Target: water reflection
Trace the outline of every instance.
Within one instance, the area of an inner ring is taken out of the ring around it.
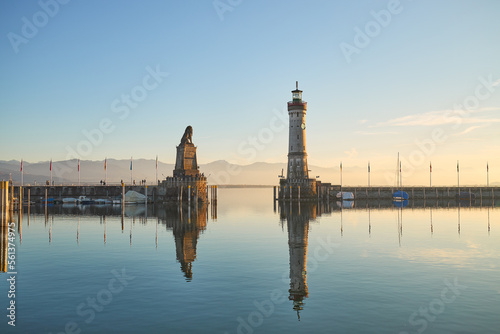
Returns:
[[[7,214],[5,214],[3,210],[0,213],[1,224],[0,227],[0,272],[7,272],[7,258],[8,238],[8,223]]]
[[[162,206],[156,208],[156,214],[160,223],[166,226],[167,230],[172,230],[175,241],[176,253],[177,261],[181,264],[181,269],[187,281],[191,281],[193,277],[192,265],[196,258],[197,250],[197,244],[200,234],[206,229],[207,223],[207,211],[206,206],[201,206],[193,210],[189,207],[182,207],[173,205],[171,206]]]
[[[329,212],[329,206],[323,206],[316,203],[301,203],[291,202],[279,202],[280,212],[280,218],[282,225],[286,220],[288,235],[289,257],[289,275],[290,281],[289,300],[293,301],[293,309],[297,312],[297,316],[300,321],[300,312],[304,307],[304,299],[308,298],[307,273],[307,252],[308,242],[309,222],[314,220],[323,213]]]

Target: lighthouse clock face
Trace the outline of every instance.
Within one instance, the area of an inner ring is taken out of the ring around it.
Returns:
[[[301,126],[302,129],[305,129],[306,125],[305,127],[305,123],[302,123]]]

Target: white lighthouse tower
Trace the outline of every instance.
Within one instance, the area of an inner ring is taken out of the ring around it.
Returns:
[[[289,139],[288,156],[287,177],[287,181],[292,183],[304,181],[309,179],[307,159],[306,142],[306,126],[305,119],[307,108],[307,102],[302,101],[302,91],[298,89],[298,80],[296,83],[296,89],[292,91],[292,101],[288,102],[289,124]]]
[[[282,199],[287,198],[302,199],[317,197],[317,183],[315,178],[309,178],[309,173],[307,160],[306,139],[306,124],[305,119],[307,108],[307,102],[302,100],[302,91],[298,89],[298,80],[296,83],[296,89],[292,91],[292,101],[288,101],[289,125],[288,160],[287,171],[287,177],[281,176],[279,197]]]

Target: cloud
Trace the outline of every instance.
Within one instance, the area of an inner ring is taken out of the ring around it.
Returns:
[[[357,148],[353,148],[349,151],[344,151],[344,152],[348,157],[349,159],[357,157],[358,153],[356,149]]]
[[[499,85],[500,85],[500,79],[499,79],[493,83],[492,86],[495,87]]]
[[[366,119],[361,119],[363,120],[359,120],[359,122],[360,124],[364,124],[368,122],[368,120]]]
[[[370,132],[366,131],[355,131],[356,134],[371,136],[372,135],[399,135],[400,133],[401,132],[389,131]]]
[[[484,127],[485,126],[478,125],[476,126],[471,126],[466,129],[463,131],[455,135],[457,136],[461,136],[469,133],[476,129]]]
[[[452,110],[454,109],[427,112],[420,114],[416,114],[400,117],[383,122],[382,121],[371,127],[392,126],[435,126],[451,124],[473,124],[496,123],[500,122],[500,118],[488,118],[468,117],[472,114],[475,114],[483,112],[500,110],[500,108],[483,108],[469,111],[461,110]]]

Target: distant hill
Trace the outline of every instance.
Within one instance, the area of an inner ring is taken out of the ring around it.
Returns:
[[[231,185],[277,185],[281,171],[286,175],[286,163],[272,163],[258,162],[248,165],[240,165],[232,164],[224,160],[220,160],[200,165],[200,170],[208,178],[208,182],[212,184]],[[68,184],[78,184],[77,160],[68,160],[66,161],[53,161],[53,181],[57,184],[63,183]],[[104,161],[80,160],[81,184],[94,184],[105,179]],[[44,183],[50,179],[49,161],[31,163],[24,161],[24,184]],[[109,184],[118,183],[122,180],[129,183],[131,178],[130,167],[130,160],[107,159],[107,179]],[[133,161],[133,178],[137,183],[144,179],[150,184],[155,183],[155,159],[138,159]],[[7,180],[11,177],[15,183],[20,183],[21,179],[20,166],[20,161],[0,161],[0,179]],[[338,167],[333,169],[311,166],[311,177],[320,176],[326,182],[331,182],[334,178],[338,178]],[[172,175],[174,164],[158,162],[158,176],[160,180]]]
[[[220,160],[200,165],[200,170],[208,179],[208,184],[229,185],[277,185],[282,171],[286,177],[286,163],[274,163],[258,162],[248,165],[232,164],[224,160]],[[53,180],[58,184],[78,184],[77,160],[53,161]],[[33,163],[24,162],[24,184],[43,184],[50,179],[49,161]],[[130,160],[125,160],[107,159],[107,176],[108,184],[117,184],[122,180],[129,184],[131,177],[130,168]],[[104,160],[97,161],[81,160],[81,184],[96,184],[105,179]],[[133,161],[133,179],[138,183],[145,179],[149,185],[155,183],[155,167],[156,161],[152,159],[138,159]],[[344,165],[343,174],[343,185],[366,185],[367,179],[367,172],[366,167]],[[322,182],[329,182],[335,184],[340,184],[340,171],[338,166],[329,168],[309,165],[311,179],[318,176]],[[10,176],[17,185],[21,182],[20,161],[0,161],[0,180],[10,180]],[[372,169],[371,178],[371,185],[395,185],[395,174],[393,170]],[[409,184],[426,185],[428,181],[428,172],[424,171],[413,175],[411,180],[405,176],[404,180]],[[172,176],[174,164],[159,162],[158,167],[158,179],[161,180],[168,176]],[[454,174],[445,180],[436,178],[434,182],[439,186],[439,181],[445,184],[453,184]],[[500,186],[496,180],[491,182],[491,186]],[[471,182],[467,184],[473,186],[477,182]]]

